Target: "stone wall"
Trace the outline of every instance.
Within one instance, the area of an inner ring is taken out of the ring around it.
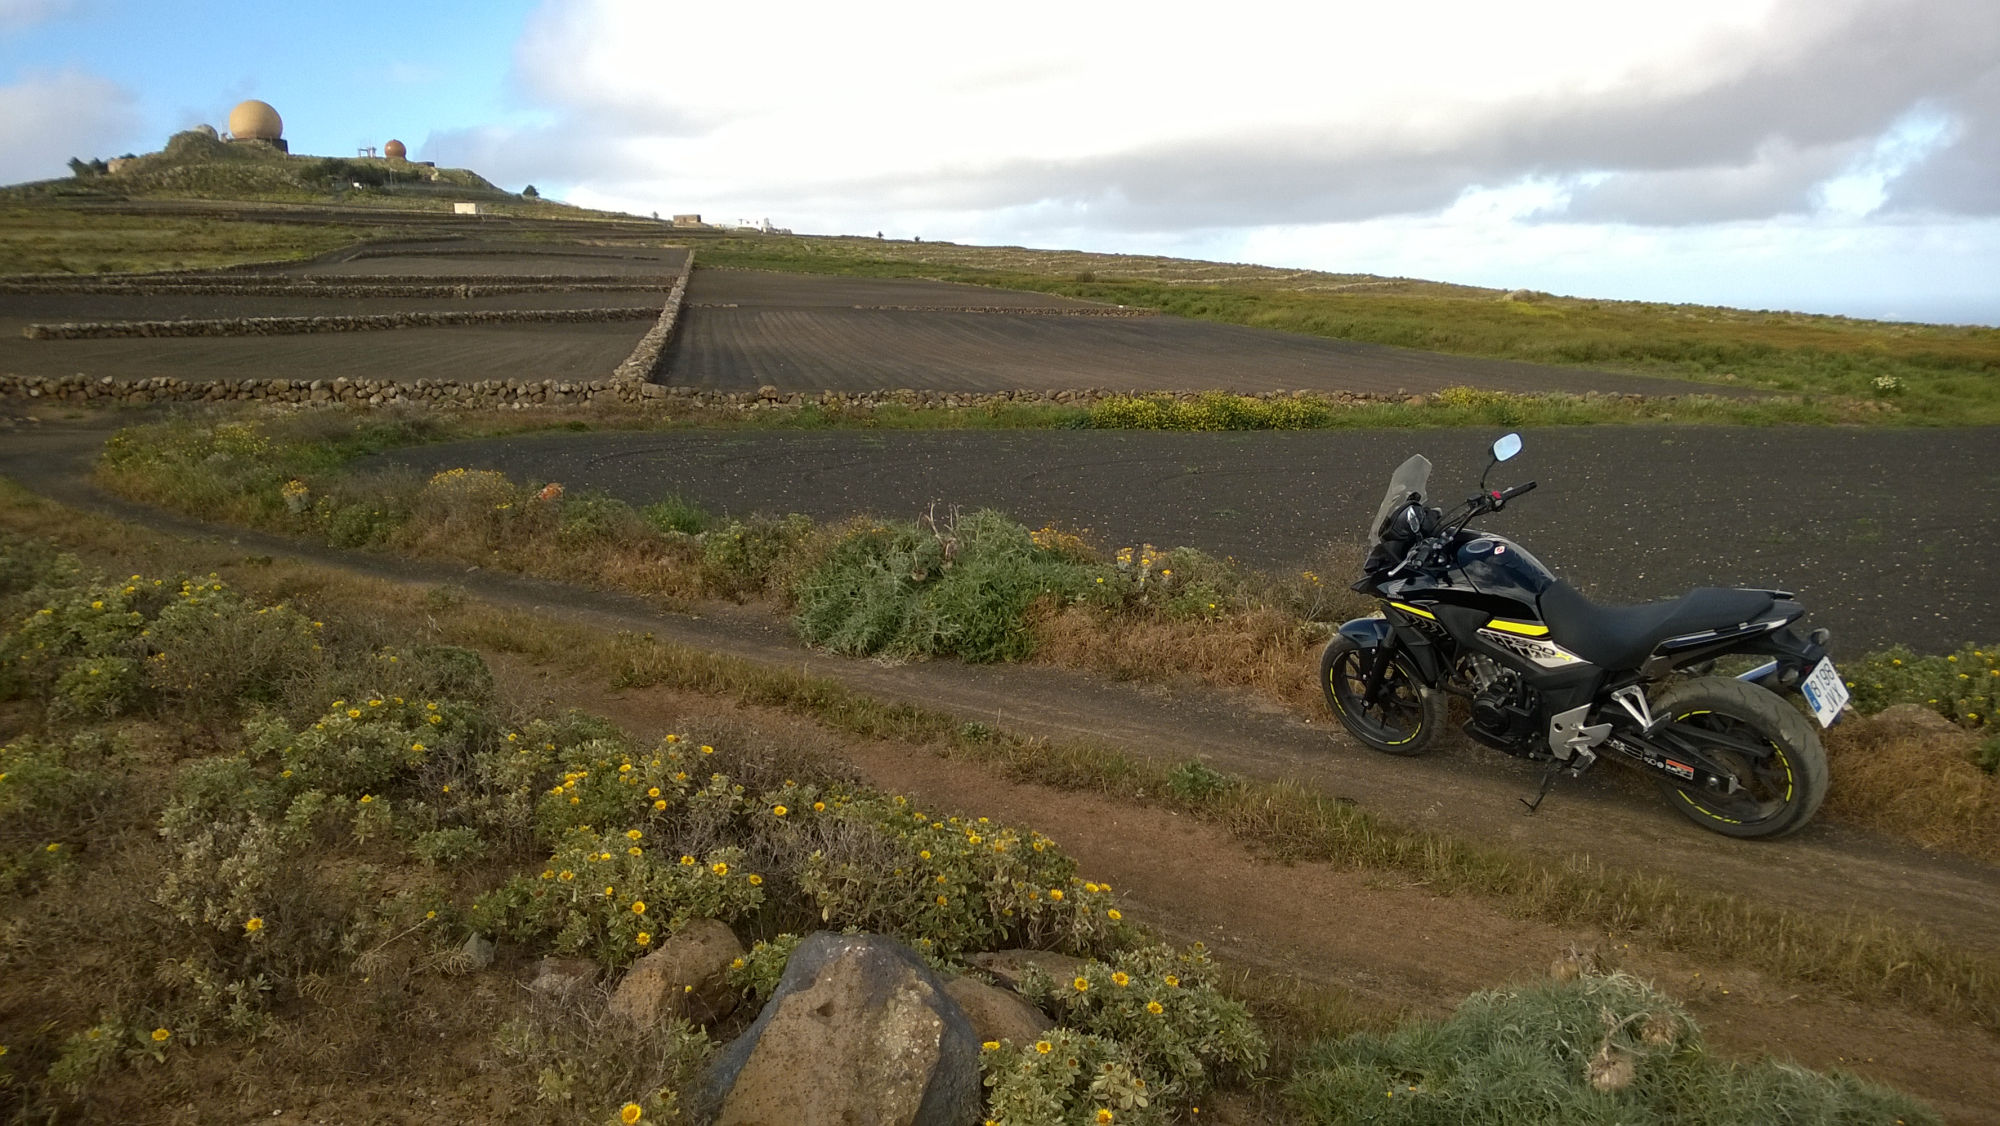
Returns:
[[[253,283],[210,281],[175,282],[170,280],[127,283],[68,280],[23,283],[0,280],[0,295],[128,296],[190,295],[199,296],[292,296],[325,298],[458,298],[545,292],[628,292],[669,288],[673,278],[638,277],[627,280],[548,281],[420,282],[407,279],[396,281],[341,280],[329,281],[289,278],[264,279]]]
[[[1131,392],[1092,388],[1066,390],[977,393],[912,390],[849,392],[782,392],[769,386],[755,391],[722,391],[627,380],[554,381],[488,380],[479,381],[338,379],[326,380],[251,379],[233,380],[189,380],[166,377],[122,381],[107,377],[29,377],[0,374],[0,398],[93,405],[234,401],[297,404],[348,404],[419,403],[448,408],[515,408],[621,402],[647,405],[668,412],[693,410],[750,411],[797,409],[810,405],[845,411],[865,411],[893,405],[916,409],[975,409],[1003,405],[1056,405],[1084,407]],[[1407,401],[1409,396],[1342,392],[1309,396],[1336,404]],[[1304,392],[1269,392],[1249,397],[1269,400],[1306,397]],[[1176,392],[1173,397],[1191,401],[1202,393]]]
[[[696,255],[690,249],[680,271],[672,283],[656,323],[642,338],[631,354],[612,372],[612,379],[621,384],[649,384],[664,375],[662,365],[666,352],[678,330],[688,284]]]
[[[605,308],[415,311],[365,315],[253,317],[204,320],[126,321],[31,324],[22,331],[25,338],[37,340],[197,337],[240,337],[374,331],[409,328],[524,323],[597,323],[644,319],[663,315],[651,306]]]

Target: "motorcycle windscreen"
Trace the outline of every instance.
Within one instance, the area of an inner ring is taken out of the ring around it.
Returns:
[[[1414,500],[1420,503],[1426,494],[1432,465],[1423,455],[1413,455],[1394,472],[1384,500],[1367,531],[1370,544],[1380,541],[1383,524],[1390,514]]]

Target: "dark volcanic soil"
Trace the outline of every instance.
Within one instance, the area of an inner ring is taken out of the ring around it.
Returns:
[[[690,284],[689,308],[662,382],[727,390],[752,390],[768,384],[786,391],[924,389],[967,391],[1096,387],[1122,391],[1222,389],[1243,392],[1294,390],[1422,393],[1456,385],[1521,392],[1730,393],[1723,389],[1663,379],[1455,356],[1163,316],[1108,318],[884,309],[885,305],[969,305],[1059,308],[1055,298],[931,282],[909,282],[735,271],[698,270]]]
[[[1559,573],[1602,601],[1637,602],[1672,597],[1698,585],[1774,585],[1800,592],[1815,623],[1834,629],[1836,655],[1899,643],[1932,650],[2000,637],[2000,583],[1994,580],[1986,546],[2000,539],[2000,509],[1974,498],[2000,494],[2000,432],[1647,426],[1530,430],[1524,455],[1494,472],[1494,484],[1537,479],[1541,488],[1481,525],[1522,542]],[[1452,503],[1475,488],[1492,434],[1458,431],[1348,431],[1212,434],[1044,431],[869,432],[542,435],[412,449],[393,456],[426,472],[462,465],[604,491],[641,506],[675,492],[720,513],[802,512],[827,521],[863,512],[907,520],[934,502],[999,509],[1033,526],[1052,521],[1082,529],[1101,545],[1191,546],[1261,567],[1305,567],[1327,544],[1357,544],[1395,465],[1419,451],[1432,460],[1434,495]]]

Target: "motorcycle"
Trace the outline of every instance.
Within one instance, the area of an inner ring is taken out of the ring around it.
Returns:
[[[1496,440],[1477,494],[1450,512],[1426,504],[1431,463],[1419,454],[1397,468],[1370,530],[1374,541],[1353,589],[1381,600],[1379,614],[1343,623],[1322,654],[1319,677],[1328,705],[1348,732],[1375,751],[1416,755],[1431,746],[1447,722],[1449,697],[1467,701],[1466,736],[1504,753],[1546,764],[1532,813],[1565,772],[1575,778],[1606,757],[1658,779],[1673,807],[1702,827],[1735,838],[1775,838],[1797,831],[1813,818],[1827,792],[1827,764],[1818,735],[1787,694],[1799,694],[1822,729],[1836,721],[1850,696],[1827,652],[1828,630],[1794,628],[1806,611],[1790,591],[1701,587],[1672,600],[1632,606],[1595,605],[1513,541],[1470,526],[1537,487],[1534,481],[1489,492],[1485,478],[1523,449],[1518,434]],[[1713,675],[1718,658],[1769,658],[1735,677]]]

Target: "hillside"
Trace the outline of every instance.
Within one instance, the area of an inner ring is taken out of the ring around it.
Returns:
[[[67,177],[0,188],[0,203],[45,200],[169,199],[238,200],[256,202],[383,202],[401,206],[444,206],[447,202],[522,203],[521,196],[501,190],[472,170],[430,167],[399,160],[291,155],[262,144],[234,144],[220,140],[207,130],[190,130],[173,135],[161,151],[119,161],[117,171]]]

